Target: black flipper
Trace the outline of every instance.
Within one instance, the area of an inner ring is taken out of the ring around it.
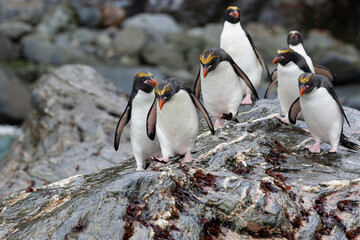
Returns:
[[[315,73],[323,76],[327,78],[332,82],[336,81],[335,80],[335,74],[330,71],[330,70],[325,67],[318,65],[314,65],[314,67]]]
[[[288,117],[290,122],[293,124],[295,124],[297,119],[298,114],[301,112],[300,99],[300,97],[298,97],[292,104],[290,108],[289,109]]]
[[[235,72],[245,83],[250,89],[254,95],[256,99],[259,99],[257,92],[255,88],[251,82],[248,77],[240,68],[231,58],[230,62]]]
[[[337,96],[333,86],[330,81],[326,78],[322,78],[321,82],[321,86],[319,87],[323,87],[326,88],[326,89],[333,99],[335,100],[342,115],[345,119],[349,126],[350,128],[350,124],[346,116],[342,106]]]
[[[268,78],[271,82],[271,76],[268,69],[266,64],[263,58],[263,57],[260,52],[255,45],[250,35],[247,30],[243,27],[243,28],[250,43],[260,63],[262,67],[266,72]]]
[[[199,68],[199,72],[196,79],[194,86],[194,90],[195,96],[199,99],[200,99],[201,91],[201,82],[200,71],[201,71]]]
[[[155,98],[154,101],[148,113],[146,123],[146,128],[147,134],[150,140],[154,140],[155,139],[156,129],[157,111],[157,102]]]
[[[125,109],[117,124],[115,132],[114,143],[114,149],[117,151],[119,147],[121,135],[124,127],[130,121],[131,117],[131,103],[128,103],[128,104]]]
[[[271,91],[271,90],[273,87],[274,86],[277,84],[278,80],[276,78],[275,80],[271,82],[268,86],[264,95],[265,100],[269,95]]]
[[[215,131],[211,120],[209,114],[208,114],[206,109],[205,108],[198,99],[192,92],[188,90],[187,92],[189,93],[190,97],[192,100],[194,104],[199,110],[202,114],[209,128],[210,131],[214,136],[215,132]]]
[[[360,146],[357,144],[347,140],[344,134],[342,133],[340,137],[340,145],[341,145],[349,149],[356,150],[360,150]]]

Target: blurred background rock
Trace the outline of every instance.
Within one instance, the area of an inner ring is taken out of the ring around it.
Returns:
[[[20,125],[27,116],[31,108],[31,86],[43,73],[47,73],[64,64],[75,63],[90,65],[128,95],[131,91],[133,75],[139,71],[151,71],[158,81],[170,76],[184,79],[191,88],[199,67],[199,55],[207,47],[218,46],[223,24],[223,10],[229,5],[238,5],[241,9],[243,21],[268,64],[270,71],[276,67],[271,64],[277,49],[286,46],[287,31],[296,29],[302,32],[305,38],[305,47],[315,64],[319,64],[329,68],[338,76],[335,83],[340,100],[344,105],[360,109],[360,57],[359,53],[360,43],[360,2],[353,0],[276,0],[272,1],[248,0],[231,1],[217,0],[76,0],[69,1],[61,0],[0,0],[0,124]],[[267,84],[265,78],[258,93],[262,96]]]

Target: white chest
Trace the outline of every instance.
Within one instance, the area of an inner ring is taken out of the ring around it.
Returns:
[[[157,110],[157,117],[156,130],[160,143],[163,152],[165,152],[170,155],[177,153],[182,154],[189,150],[193,146],[198,130],[198,118],[196,110],[194,105],[188,93],[184,90],[181,90],[173,96],[169,101],[164,104],[161,111],[158,105]]]
[[[319,88],[308,94],[303,95],[300,99],[300,103],[304,119],[311,133],[314,137],[326,142],[338,142],[341,133],[343,122],[343,118],[336,102],[331,96],[325,88]]]
[[[286,115],[291,105],[296,99],[299,95],[298,79],[299,77],[303,72],[295,63],[291,62],[290,61],[287,65],[283,66],[280,64],[278,64],[278,97],[279,97],[282,110]]]
[[[201,82],[203,98],[204,103],[205,107],[212,116],[216,118],[220,117],[224,113],[228,113],[232,112],[234,116],[235,115],[240,104],[242,99],[243,92],[241,84],[242,79],[240,79],[229,62],[225,61],[219,63],[215,70],[209,72],[205,80],[201,74]],[[201,67],[201,73],[202,71],[202,65]]]

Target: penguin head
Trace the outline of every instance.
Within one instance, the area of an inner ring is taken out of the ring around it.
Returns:
[[[229,6],[225,11],[225,21],[227,21],[231,23],[236,23],[240,22],[240,8],[236,6]]]
[[[280,64],[284,66],[285,65],[291,61],[295,61],[296,57],[296,55],[294,51],[292,49],[288,48],[282,48],[277,51],[277,55],[278,54],[276,58],[274,58],[273,63],[274,64],[280,63]]]
[[[303,96],[304,94],[308,94],[312,92],[314,89],[319,87],[321,83],[321,82],[317,75],[312,73],[304,73],[299,76],[298,86],[299,85],[300,92],[300,96]]]
[[[155,90],[155,97],[159,104],[160,111],[162,109],[164,104],[170,100],[179,89],[182,82],[179,80],[174,78],[170,78],[162,81],[158,84],[156,85]]]
[[[301,33],[299,31],[293,30],[295,31],[290,31],[288,34],[287,41],[288,45],[297,46],[299,44],[303,44],[303,39]]]
[[[133,84],[133,88],[137,90],[141,90],[147,93],[150,93],[156,85],[157,83],[157,81],[155,80],[150,72],[140,72],[135,75]]]
[[[207,74],[216,68],[218,64],[219,64],[221,60],[220,53],[220,48],[208,48],[210,49],[206,49],[200,56],[200,61],[203,68],[203,77],[206,78]]]

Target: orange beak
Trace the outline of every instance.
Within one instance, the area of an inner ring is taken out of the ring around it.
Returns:
[[[300,89],[300,96],[301,96],[305,93],[306,87],[305,86],[301,86]]]
[[[277,64],[281,59],[284,59],[282,58],[284,57],[280,56],[273,59],[273,64]]]
[[[211,66],[209,66],[203,69],[203,75],[205,79],[209,71]]]
[[[239,13],[235,11],[236,12],[231,12],[229,15],[233,16],[234,18],[238,18],[239,14]]]
[[[158,99],[159,106],[160,110],[161,110],[165,102],[165,99],[163,98],[159,98],[161,99]]]
[[[152,79],[144,81],[146,82],[144,83],[151,85],[153,87],[155,87],[157,85],[157,81],[156,80],[152,78]]]

